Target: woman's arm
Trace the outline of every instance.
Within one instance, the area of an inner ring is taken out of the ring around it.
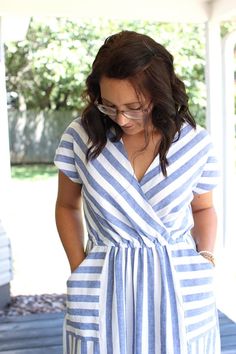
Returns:
[[[75,270],[78,265],[82,262],[85,257],[84,246],[84,235],[82,215],[82,210],[81,185],[77,183],[72,182],[66,175],[59,171],[58,178],[58,193],[57,197],[55,213],[57,229],[62,243],[68,258],[70,265],[71,271]]]
[[[212,192],[207,192],[207,193],[194,195],[195,196],[191,204],[193,215],[194,222],[194,226],[191,232],[196,244],[198,252],[202,251],[206,251],[213,252],[215,244],[216,238],[217,222],[217,218],[215,210],[213,204]]]

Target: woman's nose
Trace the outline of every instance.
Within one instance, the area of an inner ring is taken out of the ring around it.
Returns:
[[[116,120],[117,124],[119,124],[121,126],[126,125],[129,120],[130,119],[126,118],[122,112],[117,112]]]

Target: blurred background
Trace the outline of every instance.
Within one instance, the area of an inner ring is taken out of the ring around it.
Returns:
[[[10,290],[11,296],[48,293],[65,293],[66,280],[69,275],[69,266],[56,230],[54,218],[54,209],[57,185],[57,172],[53,164],[54,154],[62,133],[71,120],[79,115],[84,106],[82,98],[85,79],[89,73],[92,62],[97,51],[107,36],[123,29],[133,30],[147,34],[165,46],[173,54],[176,71],[185,83],[189,98],[190,109],[197,122],[204,127],[208,126],[207,121],[207,99],[206,56],[207,48],[205,23],[157,22],[153,20],[121,20],[97,18],[87,20],[51,17],[32,17],[27,20],[24,38],[20,40],[12,40],[8,39],[4,41],[8,120],[11,172],[11,179],[5,191],[9,211],[4,219],[4,225],[11,250],[12,260],[2,262],[4,268],[11,274]],[[217,251],[218,262],[216,284],[219,307],[228,309],[231,317],[236,319],[236,313],[232,306],[236,292],[236,265],[231,255],[232,247],[222,248],[226,244],[223,233],[220,232]],[[233,17],[232,21],[220,21],[220,34],[222,38],[236,31],[236,22]],[[232,289],[232,302],[224,300],[226,287]],[[232,131],[235,138],[235,117]],[[235,180],[235,163],[234,170],[231,180]],[[235,143],[232,153],[235,161]],[[218,201],[219,210],[224,207]],[[234,55],[234,75],[236,68]],[[236,101],[234,96],[234,107]]]

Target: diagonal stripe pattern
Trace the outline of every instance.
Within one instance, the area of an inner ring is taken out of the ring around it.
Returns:
[[[194,194],[200,194],[211,190],[217,185],[218,169],[209,135],[203,128],[199,127],[195,130],[187,124],[183,125],[179,139],[175,139],[168,153],[168,177],[164,178],[160,171],[159,156],[154,159],[140,182],[136,178],[126,153],[122,140],[114,143],[111,139],[113,133],[109,132],[106,146],[98,157],[92,161],[86,162],[86,152],[89,145],[87,136],[81,125],[80,119],[73,121],[63,135],[55,156],[55,163],[73,182],[82,184],[83,205],[88,237],[85,259],[67,280],[67,309],[65,324],[64,354],[220,354],[219,333],[214,294],[214,271],[212,265],[204,258],[196,252],[190,233],[193,223],[191,211],[189,206]]]

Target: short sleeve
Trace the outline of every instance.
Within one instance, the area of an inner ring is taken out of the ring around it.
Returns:
[[[212,190],[218,185],[220,174],[218,161],[215,154],[214,147],[209,134],[206,130],[203,130],[202,133],[204,144],[203,143],[204,149],[204,156],[205,154],[204,162],[199,166],[200,172],[195,185],[193,189],[193,193],[198,194],[202,194]]]
[[[61,171],[74,182],[77,183],[82,184],[82,180],[79,173],[78,162],[81,161],[80,150],[78,145],[79,137],[80,123],[78,119],[72,122],[67,128],[62,136],[54,157],[54,163],[59,170]],[[76,147],[76,153],[75,150],[75,145]]]

